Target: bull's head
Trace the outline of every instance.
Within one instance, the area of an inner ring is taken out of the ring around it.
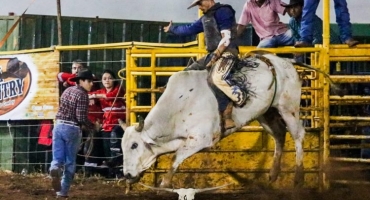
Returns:
[[[231,184],[228,184],[221,186],[216,187],[199,189],[187,188],[174,189],[166,188],[162,188],[152,187],[144,184],[138,183],[141,185],[154,190],[161,190],[170,192],[174,192],[178,194],[179,195],[178,200],[194,200],[196,192],[197,193],[213,190],[216,190],[227,186]]]
[[[129,183],[134,183],[139,181],[141,173],[150,167],[155,161],[157,156],[153,148],[157,144],[146,134],[144,126],[144,120],[141,118],[139,118],[139,125],[135,127],[131,126],[126,128],[124,123],[120,120],[119,122],[121,126],[125,131],[122,141],[121,146],[122,144],[123,158],[124,162],[123,163],[123,171],[125,177]]]

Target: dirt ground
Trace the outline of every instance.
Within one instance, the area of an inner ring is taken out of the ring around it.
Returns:
[[[226,200],[230,199],[237,200],[287,200],[291,199],[294,200],[298,199],[307,200],[361,200],[370,199],[370,193],[367,186],[363,187],[343,188],[321,193],[314,191],[307,190],[293,191],[270,191],[262,190],[250,191],[243,193],[234,193],[230,194],[220,193],[200,193],[195,196],[195,200]],[[81,178],[77,176],[71,190],[69,199],[73,199],[90,200],[94,199],[103,200],[120,200],[124,199],[135,200],[175,200],[179,197],[175,194],[166,192],[159,194],[155,192],[142,192],[134,191],[125,195],[125,184],[120,181],[107,181],[97,177],[93,177],[86,179]],[[24,175],[7,172],[0,172],[0,200],[28,200],[41,199],[46,200],[51,199],[55,199],[54,191],[51,187],[51,180],[47,175],[43,174]]]

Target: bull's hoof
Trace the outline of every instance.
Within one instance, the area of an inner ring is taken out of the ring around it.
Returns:
[[[126,185],[125,194],[129,194],[131,190],[131,183],[130,185],[127,181]]]
[[[301,165],[302,166],[297,166],[295,171],[294,184],[295,187],[298,188],[302,187],[304,183],[304,177],[303,166]]]
[[[269,178],[269,182],[272,183],[276,181],[281,170],[278,166],[277,168],[272,168],[270,171]]]
[[[172,185],[166,182],[168,181],[163,180],[162,181],[159,187],[162,188],[170,188],[170,185]],[[158,195],[162,195],[166,192],[159,190],[158,190],[156,194]]]
[[[299,175],[296,174],[294,180],[294,187],[297,188],[301,188],[303,186],[304,182],[304,177],[303,173]]]
[[[163,180],[160,185],[160,188],[170,188],[173,186],[168,182]]]

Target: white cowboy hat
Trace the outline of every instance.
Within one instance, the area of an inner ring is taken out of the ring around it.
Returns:
[[[199,2],[203,0],[194,0],[192,3],[187,9],[189,9],[197,5],[198,3]]]

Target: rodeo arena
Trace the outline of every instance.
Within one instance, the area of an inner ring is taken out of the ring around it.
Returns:
[[[59,199],[202,200],[312,200],[322,199],[361,200],[370,199],[370,43],[370,29],[364,18],[355,7],[367,10],[370,4],[367,0],[245,0],[241,1],[187,0],[139,0],[131,1],[109,0],[13,0],[6,3],[15,5],[0,13],[0,199]],[[310,31],[319,34],[320,42],[303,41],[304,25],[309,9],[304,10],[316,1],[319,9],[310,9],[317,14]],[[93,8],[102,10],[124,7],[122,18],[78,15]],[[336,43],[332,38],[342,36],[341,18],[348,18],[347,2],[352,24],[346,31],[353,35]],[[266,40],[278,40],[281,35],[269,35],[275,26],[289,34],[289,43],[278,43],[267,46]],[[146,19],[140,18],[141,12],[150,13]],[[35,8],[45,11],[46,15],[35,13]],[[63,15],[73,8],[78,12]],[[291,24],[298,19],[298,29]],[[186,14],[192,17],[179,22]],[[153,17],[162,14],[167,17]]]

